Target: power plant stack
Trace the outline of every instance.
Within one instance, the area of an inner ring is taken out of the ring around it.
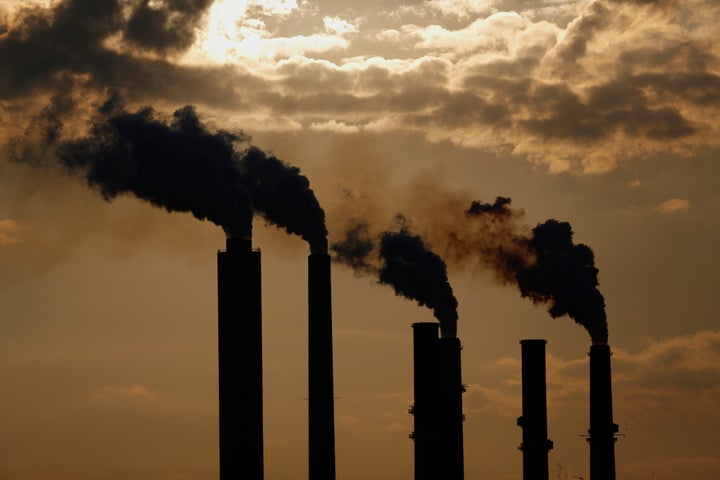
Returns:
[[[440,426],[438,417],[435,413],[438,409],[438,391],[436,383],[436,348],[439,327],[437,323],[412,323],[413,333],[414,394],[414,402],[409,411],[414,417],[414,431],[410,436],[414,441],[414,462],[415,480],[432,480],[444,478],[440,463],[436,457]]]
[[[260,251],[253,251],[250,238],[227,238],[225,251],[219,251],[217,259],[218,273],[218,331],[219,363],[219,420],[220,480],[262,480],[264,475],[263,436],[262,349],[261,264]]]
[[[521,345],[522,371],[522,416],[517,419],[517,425],[522,428],[523,440],[519,448],[523,454],[523,480],[548,480],[549,476],[548,453],[553,447],[552,441],[547,438],[546,362],[545,355],[545,346],[547,342],[543,339],[527,339],[519,341]]]
[[[461,377],[461,345],[458,337],[442,337],[437,340],[437,379],[439,396],[437,413],[440,418],[440,435],[438,449],[438,457],[443,466],[443,479],[464,480],[464,458],[462,396],[465,390]]]
[[[414,430],[410,437],[414,440],[415,454],[414,462],[415,480],[463,480],[464,474],[462,394],[464,390],[461,379],[460,340],[454,337],[438,338],[438,323],[413,323],[414,402],[409,411],[414,417]]]
[[[590,348],[590,425],[588,442],[590,443],[590,480],[616,480],[614,444],[616,440],[615,435],[618,431],[618,426],[613,422],[610,347],[606,344],[593,344]]]
[[[335,480],[336,472],[335,455],[333,358],[332,337],[331,274],[330,256],[326,253],[311,253],[308,258],[308,351],[309,425],[309,480]]]

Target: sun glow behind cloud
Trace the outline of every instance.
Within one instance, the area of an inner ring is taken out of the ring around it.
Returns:
[[[276,35],[266,24],[265,19],[271,18],[276,21],[295,14],[302,15],[303,6],[294,1],[277,0],[268,2],[255,0],[217,0],[208,11],[206,24],[199,34],[197,42],[184,58],[184,62],[194,64],[263,63],[271,70],[274,61],[279,58],[287,58],[297,55],[310,55],[336,49],[346,48],[348,43],[342,36],[357,31],[356,25],[337,17],[323,17],[324,31],[305,34],[288,36]]]

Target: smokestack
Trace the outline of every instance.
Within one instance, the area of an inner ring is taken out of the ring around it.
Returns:
[[[261,255],[259,251],[253,251],[250,238],[227,238],[225,251],[219,251],[217,260],[218,270],[218,336],[219,358],[219,420],[220,480],[262,480],[264,475],[263,436],[262,351],[261,266]]]
[[[618,426],[613,422],[612,403],[611,370],[611,352],[608,344],[593,344],[590,348],[590,425],[588,442],[590,443],[590,480],[612,480],[616,479],[614,444],[616,440],[615,434],[618,430]]]
[[[545,351],[546,340],[541,339],[520,340],[522,360],[522,416],[517,419],[517,425],[521,427],[523,432],[523,440],[519,448],[523,453],[523,480],[549,480],[548,451],[554,447],[552,441],[547,438],[546,366]]]
[[[466,391],[461,378],[461,347],[460,340],[455,337],[442,337],[437,340],[437,381],[439,394],[437,411],[440,427],[440,440],[438,444],[438,456],[442,465],[442,478],[448,480],[463,480],[464,474],[463,431],[462,394]]]
[[[414,417],[414,432],[409,436],[415,441],[415,480],[463,480],[464,474],[462,394],[464,390],[461,379],[460,348],[460,339],[453,337],[438,338],[439,323],[413,323],[414,402],[409,411]]]
[[[309,480],[334,480],[336,474],[335,459],[334,411],[333,362],[332,337],[331,282],[330,256],[326,253],[311,253],[308,258],[308,363],[309,373],[308,377],[309,387]]]
[[[413,334],[414,392],[414,402],[409,411],[414,417],[414,431],[409,435],[414,441],[414,462],[415,480],[434,480],[445,478],[441,463],[438,461],[439,425],[437,414],[438,406],[438,394],[436,368],[436,359],[439,325],[435,323],[423,323],[412,323]]]

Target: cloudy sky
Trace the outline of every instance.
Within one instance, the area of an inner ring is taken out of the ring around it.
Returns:
[[[392,228],[396,214],[446,260],[459,311],[458,332],[463,344],[466,478],[521,479],[520,429],[514,423],[520,412],[520,338],[547,338],[551,479],[589,478],[587,333],[569,318],[551,318],[545,306],[525,299],[477,254],[454,255],[448,239],[471,235],[482,250],[508,226],[469,227],[465,212],[473,200],[491,203],[499,196],[512,198],[512,234],[523,235],[548,218],[571,222],[575,241],[592,247],[606,305],[613,360],[618,479],[707,480],[720,478],[720,326],[718,319],[720,172],[720,7],[715,0],[431,0],[427,1],[87,0],[0,0],[0,382],[0,478],[11,480],[204,480],[217,477],[216,251],[225,246],[223,229],[186,213],[168,212],[126,194],[104,196],[79,171],[66,168],[62,147],[97,133],[109,98],[122,99],[122,112],[171,126],[176,111],[190,104],[204,129],[253,145],[302,169],[325,212],[330,243],[340,242],[348,227],[363,222],[373,234]],[[337,263],[333,273],[338,479],[412,479],[412,419],[411,322],[433,321],[432,312],[394,294],[392,290]],[[266,479],[295,480],[307,477],[306,243],[257,217],[253,241],[263,251]]]

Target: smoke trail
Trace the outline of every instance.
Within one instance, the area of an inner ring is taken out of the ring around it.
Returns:
[[[529,249],[535,257],[535,262],[529,266],[518,271],[516,277],[522,296],[530,298],[534,303],[549,303],[548,311],[553,318],[567,315],[587,329],[594,343],[607,343],[608,333],[604,299],[598,288],[597,269],[594,265],[594,255],[592,250],[584,244],[574,244],[572,240],[573,233],[569,223],[555,220],[549,220],[533,228],[533,235],[528,244]]]
[[[457,333],[457,301],[448,280],[445,262],[439,256],[428,249],[423,241],[419,236],[410,234],[407,230],[403,229],[398,232],[385,232],[382,236],[380,242],[380,258],[385,262],[379,273],[379,283],[391,285],[397,294],[417,301],[419,305],[431,308],[441,327],[441,336],[446,337],[455,337]]]
[[[169,211],[190,212],[199,219],[209,220],[223,228],[228,236],[247,236],[251,235],[253,212],[257,212],[270,222],[304,238],[315,251],[327,251],[327,232],[324,221],[324,213],[309,186],[309,181],[296,169],[254,147],[238,152],[234,145],[250,140],[243,134],[224,131],[210,132],[200,121],[194,107],[186,106],[174,112],[171,125],[157,119],[152,108],[146,107],[134,113],[126,112],[121,98],[115,93],[101,108],[88,136],[58,144],[58,159],[70,170],[83,172],[88,184],[98,189],[107,200],[127,192]],[[54,117],[50,125],[54,132],[60,129]]]
[[[535,303],[545,303],[549,305],[548,311],[553,318],[567,315],[587,330],[595,343],[607,343],[608,334],[604,300],[598,288],[597,269],[594,265],[594,255],[591,249],[583,244],[575,245],[572,240],[573,233],[570,224],[551,219],[533,228],[531,236],[518,234],[495,236],[495,240],[502,238],[503,242],[476,252],[485,259],[484,264],[495,268],[502,278],[517,285],[523,297],[529,298]],[[522,212],[515,211],[510,208],[511,199],[499,196],[493,205],[474,201],[466,212],[467,220],[479,222],[483,231],[490,231],[489,224],[503,225],[502,231],[510,232],[515,230],[515,226],[507,220],[520,216]],[[468,247],[456,245],[453,252],[461,257]]]
[[[309,243],[312,252],[327,252],[327,230],[325,224],[325,214],[312,190],[308,179],[300,174],[300,170],[252,146],[243,155],[241,166],[241,174],[242,180],[250,192],[255,210],[262,212],[263,216],[276,225],[284,227],[288,233],[299,235]]]
[[[430,250],[420,236],[411,234],[406,226],[402,225],[399,231],[387,231],[374,238],[370,236],[368,225],[361,223],[357,223],[347,230],[343,239],[331,247],[337,261],[349,265],[356,274],[371,274],[377,277],[379,283],[392,286],[396,294],[415,301],[421,306],[430,308],[440,324],[442,337],[455,337],[457,333],[457,301],[448,280],[445,262],[435,253]],[[404,223],[404,217],[398,216],[396,220]]]
[[[431,204],[417,206],[414,219],[424,227],[422,237],[414,237],[423,249],[436,252],[450,267],[465,271],[489,271],[502,283],[517,286],[522,296],[538,304],[547,304],[550,315],[557,318],[566,314],[588,331],[594,343],[606,343],[608,336],[604,300],[598,288],[597,270],[592,250],[585,245],[572,243],[572,227],[566,222],[549,220],[531,229],[522,224],[523,211],[512,207],[510,197],[498,197],[492,202],[471,201],[446,192],[436,191]],[[336,260],[351,267],[356,274],[380,276],[383,261],[388,263],[387,257],[381,259],[378,250],[383,238],[392,239],[387,232],[376,237],[370,234],[370,225],[361,221],[350,222],[340,241],[331,246]],[[395,288],[398,294],[404,295],[405,289],[422,298],[421,304],[434,309],[439,320],[443,315],[442,311],[452,311],[447,300],[451,298],[444,265],[431,274],[434,281],[417,286]],[[408,275],[407,265],[418,262],[407,254],[400,253],[389,258],[398,264],[399,276]],[[397,242],[399,252],[413,250],[412,241]],[[421,290],[430,285],[438,291],[444,303],[433,300],[435,293]],[[412,238],[402,223],[399,230]]]
[[[249,192],[242,182],[239,167],[239,159],[233,147],[233,142],[246,139],[240,135],[222,131],[211,133],[201,124],[193,107],[187,106],[174,112],[172,124],[168,125],[156,119],[154,111],[149,106],[134,113],[125,112],[120,96],[116,94],[103,104],[88,136],[80,139],[61,143],[58,148],[58,158],[69,170],[82,172],[89,185],[98,189],[105,199],[109,200],[121,194],[129,193],[169,211],[190,212],[200,220],[209,220],[222,227],[228,236],[249,236],[252,228],[252,210]]]
[[[334,259],[339,262],[350,266],[356,275],[378,275],[378,268],[371,263],[370,256],[377,249],[376,241],[370,236],[368,224],[363,223],[356,223],[348,228],[343,239],[339,242],[332,244],[331,249],[334,254]]]

